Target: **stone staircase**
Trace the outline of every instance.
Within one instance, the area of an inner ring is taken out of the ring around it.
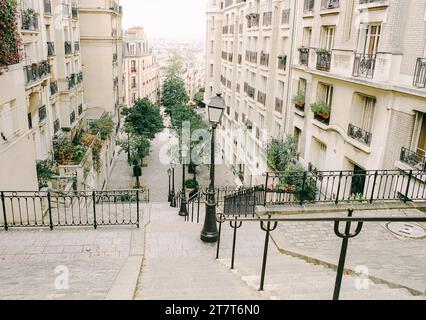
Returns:
[[[145,256],[136,292],[135,299],[153,300],[248,300],[253,299],[296,300],[332,300],[336,272],[332,269],[280,253],[271,240],[270,242],[265,287],[265,291],[259,293],[264,234],[257,223],[246,223],[238,231],[235,264],[235,270],[230,271],[232,240],[232,230],[228,224],[223,228],[219,261],[215,260],[216,246],[203,243],[199,238],[202,224],[184,222],[184,218],[178,216],[178,210],[170,207],[166,204],[152,204],[150,222],[146,230],[146,241]],[[373,283],[371,280],[350,275],[344,275],[340,298],[350,300],[406,300],[425,299],[425,296],[415,297],[407,290],[402,288],[392,288],[385,284]],[[356,283],[364,284],[361,289],[357,289]],[[362,290],[367,282],[368,288]]]

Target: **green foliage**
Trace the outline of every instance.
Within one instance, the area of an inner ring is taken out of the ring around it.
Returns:
[[[118,140],[117,143],[124,151],[129,151],[130,153],[129,165],[139,164],[146,157],[150,154],[150,150],[151,142],[147,137],[138,135],[131,135],[129,139]]]
[[[92,156],[94,168],[98,174],[99,172],[100,174],[102,166],[102,162],[100,157],[102,148],[103,146],[102,142],[97,139],[94,144],[92,150]]]
[[[303,106],[305,103],[305,92],[300,90],[295,94],[292,99],[292,103],[298,106]]]
[[[114,123],[110,115],[103,115],[100,119],[96,120],[91,123],[90,129],[95,132],[100,134],[102,140],[107,140],[109,136],[110,136],[114,129]]]
[[[205,88],[202,88],[195,94],[194,99],[195,103],[199,106],[202,105],[204,98]]]
[[[278,172],[282,172],[286,171],[288,167],[292,164],[296,163],[298,156],[296,145],[296,138],[292,137],[287,137],[289,138],[283,140],[275,139],[269,144],[267,152],[268,163],[272,170]]]
[[[313,113],[318,114],[326,115],[326,116],[330,115],[331,109],[329,105],[325,102],[321,100],[316,102],[311,105],[311,109]]]
[[[163,128],[163,120],[161,114],[160,109],[156,106],[147,98],[143,98],[136,101],[133,107],[124,109],[123,114],[125,117],[125,132],[129,134],[140,135],[146,136],[150,139],[153,139],[157,133],[161,132]]]
[[[194,179],[190,179],[185,182],[185,187],[189,189],[194,189],[199,187],[199,183],[195,180]]]
[[[290,191],[295,193],[297,200],[310,201],[314,201],[318,192],[316,181],[308,176],[304,169],[299,165],[294,164],[290,164],[286,169],[280,179],[281,186],[287,186]]]
[[[178,106],[188,104],[189,98],[185,88],[185,84],[180,75],[181,73],[181,66],[179,61],[174,61],[169,67],[167,72],[167,76],[162,88],[162,97],[161,102],[164,107],[167,114],[172,115],[174,109]]]
[[[322,48],[318,48],[314,51],[318,54],[330,54],[330,51],[328,49]]]
[[[56,176],[56,172],[54,170],[55,163],[53,160],[47,159],[47,160],[36,161],[36,167],[39,186],[39,189],[41,189],[48,186],[47,183],[49,181],[55,176]]]
[[[249,130],[251,130],[253,128],[253,124],[250,120],[246,120],[245,123],[246,128]]]
[[[20,62],[21,56],[20,47],[22,44],[22,40],[19,33],[18,29],[17,18],[17,0],[1,0],[0,3],[0,67],[3,67],[15,64]]]
[[[82,145],[78,138],[74,139],[73,142],[65,138],[55,138],[53,141],[54,158],[56,162],[60,165],[79,164],[83,159],[86,153],[88,148],[83,143]]]

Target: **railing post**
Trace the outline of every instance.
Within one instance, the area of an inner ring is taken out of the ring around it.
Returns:
[[[266,207],[267,203],[267,193],[268,187],[269,173],[266,173],[265,185],[264,190],[264,207]]]
[[[2,207],[4,220],[4,225],[5,231],[8,231],[8,227],[6,211],[5,199],[4,192],[1,192],[1,195],[0,195],[2,203]]]
[[[51,231],[53,230],[53,226],[52,213],[51,198],[51,194],[49,191],[47,195],[48,200],[48,204],[49,220],[49,226]]]
[[[372,190],[370,200],[370,204],[372,204],[374,199],[374,195],[375,189],[376,184],[378,175],[378,171],[376,170],[374,177]]]
[[[261,276],[260,287],[259,291],[263,291],[264,289],[265,278],[268,250],[269,244],[270,232],[275,230],[278,226],[278,222],[274,222],[274,226],[272,228],[271,226],[271,216],[269,216],[268,219],[267,225],[265,228],[263,220],[261,223],[261,229],[266,232],[264,247],[264,251],[263,258]]]
[[[137,227],[139,230],[140,224],[140,215],[139,198],[139,192],[137,189],[136,194],[136,202],[137,218]],[[131,215],[130,218],[131,220]]]
[[[300,195],[300,206],[302,206],[304,202],[304,198],[306,183],[307,177],[307,173],[308,172],[304,171],[303,178],[302,187]]]
[[[412,173],[414,171],[410,170],[409,174],[408,183],[407,181],[407,186],[404,199],[404,203],[407,203],[409,199],[408,196],[410,184],[411,183]]]
[[[93,208],[94,220],[94,228],[96,231],[97,227],[96,210],[96,193],[94,190],[92,193]]]
[[[343,176],[343,172],[341,170],[339,177],[339,181],[338,186],[336,199],[335,204],[338,205],[339,201],[339,197],[341,186],[341,181]]]
[[[236,243],[237,229],[238,229],[242,226],[242,222],[238,222],[238,218],[235,218],[235,221],[231,221],[230,224],[233,229],[234,229],[233,238],[232,254],[231,263],[231,270],[235,269],[234,268],[235,256]]]
[[[217,245],[216,256],[216,260],[218,260],[220,255],[220,244],[221,240],[222,224],[223,224],[225,220],[225,216],[221,214],[217,220],[218,224],[219,222],[218,238]]]

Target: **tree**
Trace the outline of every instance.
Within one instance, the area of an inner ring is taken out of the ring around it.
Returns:
[[[288,167],[292,164],[296,163],[298,156],[296,144],[297,140],[293,137],[289,137],[285,139],[273,139],[271,143],[269,144],[267,152],[269,166],[276,172],[282,172],[286,171]]]
[[[55,175],[56,177],[56,172],[54,171],[55,161],[49,159],[47,160],[36,161],[36,167],[39,186],[39,189],[41,189],[48,186],[48,181],[50,181]]]
[[[147,98],[143,98],[136,101],[133,107],[124,109],[123,114],[125,117],[125,133],[148,137],[146,138],[150,139],[154,139],[156,134],[162,131],[163,127],[163,120],[161,116],[160,109],[156,106]]]
[[[151,144],[150,140],[145,136],[137,135],[131,135],[128,139],[118,140],[117,143],[123,150],[130,152],[129,162],[129,166],[135,163],[141,163],[142,160],[150,154],[150,150]]]
[[[189,102],[189,97],[186,91],[184,82],[180,76],[182,68],[179,60],[175,59],[168,68],[167,75],[162,88],[162,97],[161,102],[165,109],[166,113],[171,116],[174,109],[179,105],[185,105]]]
[[[95,132],[100,134],[102,140],[107,140],[109,136],[110,136],[114,129],[114,123],[110,115],[103,115],[100,119],[93,121],[90,126],[90,129]]]
[[[195,94],[194,99],[195,103],[199,106],[202,106],[204,98],[205,90],[205,88],[202,88]]]

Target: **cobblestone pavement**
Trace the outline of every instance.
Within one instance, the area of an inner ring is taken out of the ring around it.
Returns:
[[[132,227],[101,228],[96,231],[88,229],[57,229],[53,231],[45,230],[15,230],[7,232],[0,232],[0,299],[104,299],[108,293],[117,275],[131,253],[133,238],[143,236],[142,231]],[[65,266],[69,273],[69,290],[58,290],[54,284],[61,279],[56,277],[66,274],[58,266]]]
[[[399,238],[386,229],[386,223],[365,223],[360,235],[350,240],[349,244],[346,267],[354,270],[358,266],[367,266],[370,275],[426,293],[426,238],[412,240]],[[340,251],[341,240],[336,237],[333,230],[333,223],[316,223],[287,222],[281,223],[272,236],[280,248],[337,265]],[[389,211],[375,213],[387,216],[400,216],[402,212]],[[402,214],[411,216],[424,215],[415,210],[405,210]],[[371,213],[355,213],[354,216],[362,216],[375,214]],[[314,216],[323,217],[328,216],[325,214]],[[423,228],[426,228],[426,224],[422,224]],[[343,230],[343,224],[340,229]]]
[[[127,158],[127,154],[125,152],[121,152],[115,161],[114,166],[108,181],[107,189],[111,190],[124,189],[132,189],[133,178],[132,173],[133,175],[132,168],[128,164]]]

